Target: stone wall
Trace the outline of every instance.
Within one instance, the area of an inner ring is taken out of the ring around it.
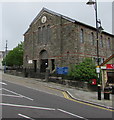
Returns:
[[[32,60],[32,61],[36,60],[37,64],[37,69],[40,69],[41,64],[41,60],[40,55],[42,51],[46,51],[48,55],[47,60],[48,58],[48,66],[52,71],[52,59],[55,59],[54,63],[55,67],[57,66],[61,67],[62,66],[69,66],[72,64],[77,64],[83,60],[84,58],[89,57],[94,59],[97,57],[96,52],[97,52],[96,41],[96,29],[92,27],[76,21],[75,22],[71,20],[71,19],[61,15],[55,14],[49,11],[43,10],[42,10],[36,18],[31,24],[28,30],[24,35],[24,39],[25,44],[24,51],[24,68],[30,68],[34,69],[34,62],[30,64],[28,64],[28,60]],[[112,46],[108,46],[110,38],[110,45],[112,45],[112,40],[113,36],[112,35],[105,32],[101,34],[99,32],[99,54],[103,61],[104,60],[110,56],[112,55]],[[82,29],[83,31],[83,38],[84,36],[83,42],[81,42],[80,37],[81,37],[80,33]],[[44,15],[47,19],[45,23],[42,23],[41,20]],[[94,44],[91,37],[91,33],[93,33],[94,39]],[[45,31],[43,32],[39,32],[40,30],[43,31],[45,27]],[[44,32],[46,33],[45,34],[43,38],[43,36]],[[102,42],[101,40],[101,36],[102,34]],[[48,30],[50,31],[48,34]],[[49,36],[50,34],[50,38],[48,38]]]

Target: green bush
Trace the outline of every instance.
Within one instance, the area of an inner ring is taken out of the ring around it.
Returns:
[[[69,72],[68,77],[74,80],[85,81],[89,82],[91,79],[97,79],[96,68],[94,61],[93,62],[91,58],[85,58],[84,61],[77,65],[71,65]]]

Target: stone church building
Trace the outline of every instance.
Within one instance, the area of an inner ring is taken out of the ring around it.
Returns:
[[[97,53],[96,32],[96,28],[93,27],[85,24],[78,21],[65,16],[52,11],[45,8],[43,8],[32,22],[29,27],[29,28],[24,35],[24,59],[23,64],[24,68],[34,69],[32,70],[35,72],[45,72],[47,67],[52,71],[57,67],[68,67],[72,64],[77,64],[83,60],[84,58],[88,57],[94,59],[95,61],[97,57]],[[113,50],[112,49],[112,44],[114,37],[114,35],[110,34],[106,32],[101,32],[103,33],[99,33],[99,55],[101,59],[101,63],[102,62],[112,55]]]

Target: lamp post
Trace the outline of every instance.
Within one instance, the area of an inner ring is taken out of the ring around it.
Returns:
[[[5,52],[5,58],[7,54],[7,47],[8,49],[7,45],[7,41],[6,39],[6,43]],[[6,72],[6,61],[5,59],[4,71],[5,74]]]
[[[100,72],[99,61],[100,63],[99,58],[99,44],[98,40],[99,36],[98,38],[99,31],[100,33],[103,29],[101,25],[101,21],[99,19],[98,21],[97,8],[97,0],[93,1],[94,0],[90,0],[85,4],[90,5],[94,5],[95,12],[96,24],[96,33],[97,47],[97,66],[96,71],[98,75],[98,100],[101,100],[101,87],[100,76]]]

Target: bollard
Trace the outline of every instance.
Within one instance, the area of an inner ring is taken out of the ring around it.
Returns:
[[[50,70],[47,68],[46,67],[45,79],[48,83],[49,82],[49,78]]]
[[[24,77],[28,77],[28,73],[26,68],[24,68]]]
[[[101,85],[98,85],[98,100],[101,100]]]
[[[108,87],[107,87],[105,88],[104,89],[104,99],[106,100],[110,100],[110,92]]]
[[[6,73],[6,66],[4,66],[4,73]]]

